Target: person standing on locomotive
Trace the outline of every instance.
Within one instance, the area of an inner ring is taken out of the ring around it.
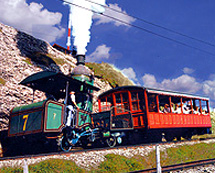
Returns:
[[[66,126],[71,126],[72,123],[72,127],[75,123],[74,124],[75,116],[76,112],[74,108],[74,106],[77,110],[78,108],[78,107],[76,103],[75,97],[75,93],[76,92],[72,91],[68,94],[70,94],[70,99],[68,100],[69,102],[67,107],[68,109],[68,114],[66,124]]]

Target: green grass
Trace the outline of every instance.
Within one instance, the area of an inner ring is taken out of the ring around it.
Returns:
[[[211,112],[211,117],[212,129],[212,133],[215,134],[215,112]]]
[[[54,159],[43,161],[37,164],[31,165],[30,164],[29,169],[30,173],[65,173],[74,172],[80,173],[84,172],[91,173],[122,173],[127,172],[144,169],[155,168],[156,166],[156,160],[155,151],[148,153],[148,155],[144,157],[137,155],[131,158],[128,158],[124,156],[115,155],[113,154],[109,154],[105,156],[106,160],[100,164],[96,169],[92,167],[90,171],[79,167],[73,162],[71,161],[58,159]],[[165,166],[174,164],[178,164],[182,163],[213,158],[215,157],[215,143],[209,143],[211,144],[203,143],[199,143],[199,144],[179,146],[175,148],[169,148],[161,152],[161,166]],[[22,172],[23,168],[2,168],[0,171],[2,173],[10,173],[14,172],[17,173]]]
[[[1,84],[5,85],[6,81],[2,78],[0,78],[0,84]]]
[[[58,172],[65,173],[71,173],[69,172],[81,173],[85,172],[85,170],[81,168],[80,168],[73,162],[68,160],[54,159],[50,159],[52,160],[47,160],[39,163],[37,164],[31,165],[30,168],[29,167],[31,173],[51,173],[49,172],[56,173],[60,173]]]
[[[5,167],[0,169],[0,173],[23,173],[23,168],[15,168]]]
[[[54,159],[49,159],[51,160],[46,160],[41,162],[37,164],[31,165],[29,167],[29,172],[32,173],[72,173],[70,172],[79,173],[83,173],[87,171],[83,169],[78,167],[74,162],[68,160]],[[0,168],[0,173],[21,173],[23,172],[23,168],[2,168],[1,170]]]
[[[49,54],[40,52],[35,52],[33,53],[25,60],[24,61],[31,64],[31,61],[33,61],[38,64],[41,65],[45,65],[43,66],[49,67],[51,64],[62,65],[66,63],[67,62],[63,59],[55,57],[53,57]]]
[[[64,65],[66,62],[64,59],[60,58],[54,58],[55,63],[58,65]]]
[[[127,157],[111,154],[109,154],[105,156],[106,160],[99,165],[98,169],[97,169],[90,171],[93,173],[111,173],[128,172],[143,169],[145,169],[144,168],[140,162],[134,158],[125,158]]]
[[[210,159],[215,157],[215,144],[213,143],[209,144],[203,143],[199,143],[201,144],[196,144],[188,146],[180,146],[176,148],[170,148],[165,151],[161,153],[162,160],[161,164],[163,165],[161,166],[168,165],[177,164],[194,161],[199,160]]]
[[[134,85],[132,81],[131,81],[126,77],[119,71],[116,69],[111,65],[107,63],[101,62],[103,63],[86,63],[86,67],[87,66],[93,71],[94,71],[96,77],[100,78],[103,81],[108,81],[111,86],[114,87],[119,86],[130,85]]]
[[[31,59],[29,58],[27,58],[24,60],[23,61],[30,65],[32,65]]]

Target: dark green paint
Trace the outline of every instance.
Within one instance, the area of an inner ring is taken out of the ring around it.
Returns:
[[[15,112],[20,112],[28,110],[31,110],[37,108],[42,107],[45,101],[48,101],[46,100],[40,102],[29,104],[30,105],[19,106],[21,107],[16,107],[12,110],[12,114],[17,113]]]
[[[57,129],[62,125],[61,121],[62,117],[60,116],[64,115],[61,113],[63,112],[62,107],[61,105],[53,104],[54,103],[49,103],[47,109],[47,120],[46,129]]]
[[[31,131],[38,130],[42,129],[41,128],[42,115],[42,111],[34,111],[36,112],[27,113],[29,114],[24,113],[20,113],[20,115],[18,116],[13,116],[10,121],[11,121],[10,128],[11,126],[9,133],[11,135],[19,133],[27,133]],[[25,130],[23,130],[24,124],[26,120],[26,125]],[[27,121],[25,118],[22,118],[26,115],[28,115]]]

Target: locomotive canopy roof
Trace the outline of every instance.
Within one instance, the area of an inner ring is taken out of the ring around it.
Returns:
[[[42,71],[29,76],[19,83],[21,84],[29,87],[35,90],[39,90],[45,92],[45,93],[53,95],[56,99],[63,98],[65,97],[67,82],[69,85],[69,86],[68,90],[71,91],[71,90],[77,92],[79,91],[81,86],[83,86],[89,89],[98,91],[100,89],[98,88],[85,82],[83,82],[65,75],[61,73],[59,73],[48,71]]]
[[[192,98],[196,99],[209,100],[209,98],[207,97],[191,94],[179,92],[173,91],[161,90],[157,89],[149,88],[138,86],[120,86],[122,87],[117,87],[103,93],[99,95],[99,98],[103,98],[102,97],[110,94],[110,93],[122,91],[129,90],[143,90],[141,91],[145,90],[149,93],[153,93],[161,95],[167,95],[179,97]]]

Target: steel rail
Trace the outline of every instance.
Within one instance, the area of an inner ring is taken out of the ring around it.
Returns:
[[[116,149],[125,149],[134,148],[151,146],[152,147],[158,145],[162,146],[164,145],[168,145],[187,142],[192,142],[196,141],[196,142],[200,141],[204,141],[208,140],[215,139],[215,138],[201,138],[199,139],[184,140],[178,141],[165,142],[151,143],[146,143],[131,145],[123,145],[112,147],[113,148],[108,147],[98,148],[100,147],[94,148],[83,149],[82,147],[74,147],[71,151],[67,152],[61,151],[50,152],[46,152],[34,154],[30,154],[14,156],[4,157],[0,157],[0,161],[9,160],[22,159],[27,158],[32,159],[30,158],[35,158],[47,156],[58,155],[68,155],[72,153],[84,153],[92,151],[100,151]]]
[[[215,158],[213,159],[200,160],[196,161],[188,162],[179,164],[164,166],[162,168],[162,172],[167,172],[179,170],[183,170],[191,168],[195,168],[195,167],[208,165],[213,164],[214,166],[215,162]],[[157,168],[149,168],[151,169],[146,169],[137,171],[133,171],[129,173],[155,173],[157,172]]]

